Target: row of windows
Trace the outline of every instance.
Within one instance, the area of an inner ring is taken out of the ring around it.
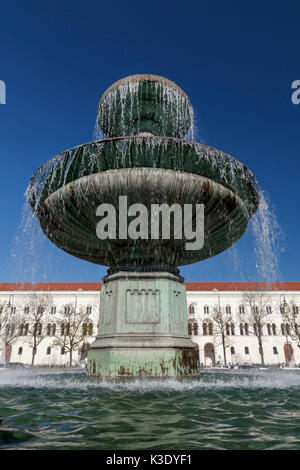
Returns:
[[[51,348],[49,345],[46,350],[46,354],[49,355],[51,354]],[[19,347],[18,350],[18,355],[22,355],[23,351],[23,347]],[[65,349],[63,346],[61,349],[61,355],[64,355],[65,353]]]
[[[93,335],[93,323],[84,323],[82,326],[82,332],[84,336],[89,335]],[[29,332],[29,324],[21,324],[19,327],[18,336],[27,336]],[[14,336],[16,326],[13,324],[9,324],[5,326],[5,332],[6,336]],[[46,331],[46,335],[51,336],[55,336],[56,332],[56,324],[47,324]],[[33,327],[33,336],[41,336],[43,327],[41,323],[36,323]],[[63,323],[60,325],[61,329],[60,333],[63,337],[65,335],[69,335],[70,331],[70,324]],[[0,332],[1,330],[1,323],[0,325]]]
[[[249,349],[250,348],[246,346],[244,349],[245,354],[248,355],[250,354]],[[278,355],[278,352],[277,347],[274,346],[273,349],[273,354]],[[230,349],[231,354],[234,355],[235,353],[235,349],[236,348],[232,347]]]
[[[205,336],[207,335],[212,336],[214,335],[213,328],[213,323],[205,323],[205,321],[202,325],[203,335]],[[188,323],[188,335],[198,335],[199,328],[197,322],[193,321]],[[250,331],[248,323],[241,323],[239,326],[240,335],[244,335],[248,336]],[[275,324],[269,324],[269,322],[266,326],[267,328],[267,332],[270,337],[272,335],[277,336],[277,328]],[[235,336],[235,327],[234,323],[226,324],[226,336]],[[290,325],[286,324],[281,324],[281,333],[286,336],[291,334]],[[254,324],[253,329],[254,334],[258,336],[264,334],[264,330],[262,326]],[[298,333],[298,325],[295,325],[295,332]]]
[[[188,310],[189,314],[195,314],[195,307],[193,304],[188,307]],[[210,313],[210,309],[208,305],[205,305],[203,308],[204,314],[206,315]],[[232,313],[231,306],[226,304],[225,309],[225,310],[227,314],[231,314]],[[245,311],[245,306],[240,304],[239,309],[239,313],[244,315]],[[269,314],[273,313],[272,312],[272,308],[270,305],[266,306],[266,312]],[[293,309],[295,314],[299,314],[299,307],[295,305],[294,304]],[[252,309],[253,313],[259,313],[259,309],[258,306],[253,306]],[[284,306],[281,305],[279,308],[280,308],[280,313],[283,314],[284,312]]]
[[[71,310],[71,306],[65,306],[64,309],[64,313],[66,314],[70,314]],[[52,306],[50,310],[51,315],[52,314],[56,314],[57,310],[57,308],[56,306]],[[86,314],[89,315],[92,313],[92,308],[91,306],[87,306],[86,309]],[[30,310],[28,306],[25,306],[23,310],[24,314],[29,314],[30,312]],[[11,306],[10,308],[10,312],[11,314],[15,314],[16,312],[16,308],[15,306]],[[4,308],[2,305],[0,308],[0,314],[2,314],[4,310]],[[43,309],[41,309],[37,312],[39,313],[43,313]]]

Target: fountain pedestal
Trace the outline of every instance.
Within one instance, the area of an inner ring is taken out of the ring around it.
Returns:
[[[192,342],[188,335],[187,326],[187,314],[186,291],[182,277],[168,272],[130,272],[123,271],[106,276],[103,280],[100,301],[100,318],[98,335],[89,352],[87,374],[92,377],[133,377],[140,376],[163,377],[173,377],[199,375],[199,354],[197,344]]]

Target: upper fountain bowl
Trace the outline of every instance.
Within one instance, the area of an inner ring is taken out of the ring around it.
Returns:
[[[141,134],[182,138],[186,135],[192,125],[193,117],[193,109],[187,96],[175,83],[163,77],[149,74],[139,74],[126,77],[116,82],[106,90],[99,103],[98,110],[98,123],[104,133],[109,137],[132,136]]]

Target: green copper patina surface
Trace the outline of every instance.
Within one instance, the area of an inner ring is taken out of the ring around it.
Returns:
[[[69,149],[54,157],[35,172],[28,187],[27,196],[33,211],[39,219],[42,230],[52,242],[65,251],[79,258],[110,267],[102,286],[99,332],[89,352],[88,373],[89,377],[175,376],[198,375],[198,349],[188,336],[185,287],[176,267],[205,259],[224,251],[241,237],[258,205],[257,183],[251,171],[236,159],[216,149],[184,139],[193,122],[193,109],[186,94],[170,80],[153,75],[134,75],[118,81],[105,92],[98,106],[98,123],[108,138]],[[172,233],[169,239],[99,239],[96,234],[96,208],[103,203],[110,203],[117,207],[119,195],[128,197],[128,204],[141,203],[149,209],[152,204],[194,204],[204,204],[205,233],[203,248],[187,251],[184,238],[177,240]]]

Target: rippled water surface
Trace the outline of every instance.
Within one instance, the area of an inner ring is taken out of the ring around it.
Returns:
[[[300,371],[249,371],[203,372],[200,379],[176,381],[172,380],[154,381],[137,380],[124,382],[87,382],[84,372],[25,369],[0,371],[0,449],[96,449],[135,450],[149,449],[162,450],[223,449],[300,449]]]

